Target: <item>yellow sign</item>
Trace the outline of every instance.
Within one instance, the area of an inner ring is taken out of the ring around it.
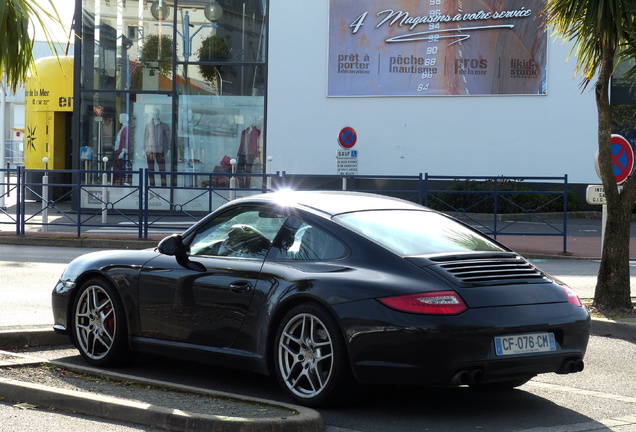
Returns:
[[[48,169],[62,169],[71,168],[65,166],[67,148],[71,131],[67,129],[67,116],[70,116],[73,110],[73,59],[69,57],[49,57],[40,59],[35,62],[36,73],[29,78],[26,83],[26,105],[25,113],[26,117],[25,156],[25,168],[30,169],[44,169],[43,157],[49,158]]]

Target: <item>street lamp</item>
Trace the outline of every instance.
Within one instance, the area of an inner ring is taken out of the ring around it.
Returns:
[[[204,8],[204,16],[212,23],[208,25],[201,25],[194,33],[190,34],[190,27],[195,27],[190,22],[189,11],[186,10],[183,20],[182,31],[177,30],[177,34],[182,38],[183,44],[183,50],[184,60],[187,62],[192,54],[191,49],[193,38],[204,28],[218,28],[218,23],[223,14],[223,9],[219,3],[215,0],[211,0]],[[170,14],[170,8],[165,0],[157,0],[152,3],[150,7],[150,11],[152,15],[156,20],[161,21],[165,20]],[[162,23],[158,25],[172,26],[172,24]]]
[[[222,18],[223,12],[223,8],[216,1],[212,0],[204,9],[204,14],[206,18],[214,24]]]
[[[168,18],[170,14],[170,7],[168,6],[166,1],[162,0],[157,0],[159,1],[155,1],[151,4],[150,11],[153,17],[157,20],[162,21]]]

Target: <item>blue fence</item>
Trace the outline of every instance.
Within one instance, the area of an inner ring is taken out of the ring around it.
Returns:
[[[0,169],[0,230],[25,235],[34,232],[58,232],[71,233],[78,237],[90,233],[103,235],[126,234],[142,239],[183,230],[223,204],[235,198],[282,188],[365,191],[399,197],[440,210],[466,222],[494,238],[501,235],[563,236],[563,251],[567,253],[568,177],[466,177],[425,175],[407,176],[361,176],[293,175],[282,172],[271,174],[168,172],[156,172],[145,169],[123,172],[92,170],[30,170],[18,167],[13,169]],[[551,184],[550,190],[536,185]]]

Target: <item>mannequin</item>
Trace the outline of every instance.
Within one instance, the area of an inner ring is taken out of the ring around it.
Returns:
[[[261,131],[255,124],[242,131],[237,158],[237,173],[251,173],[255,160],[260,157],[261,137]],[[249,186],[250,181],[249,177],[239,177],[238,182],[240,187],[245,187]]]
[[[131,179],[128,172],[123,173],[122,171],[131,171],[130,155],[131,139],[129,128],[129,116],[125,113],[121,113],[119,117],[121,128],[117,135],[115,143],[115,149],[113,161],[113,170],[115,171],[113,183],[118,185],[129,184]]]
[[[144,148],[149,171],[160,171],[165,172],[165,153],[168,151],[170,143],[170,129],[167,123],[161,121],[159,108],[155,108],[153,112],[153,116],[149,123],[146,125],[144,133]],[[161,182],[162,186],[167,186],[167,179],[166,174],[161,173]],[[155,186],[155,179],[153,174],[149,178],[149,186]],[[156,163],[157,169],[154,168]]]

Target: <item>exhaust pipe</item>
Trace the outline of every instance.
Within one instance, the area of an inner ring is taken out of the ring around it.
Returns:
[[[475,369],[471,371],[464,370],[456,372],[451,379],[450,384],[454,386],[468,385],[477,384],[483,380],[483,371],[479,369]]]
[[[450,382],[452,386],[458,386],[465,385],[469,384],[470,379],[470,375],[468,371],[460,371],[454,374]]]
[[[564,374],[575,373],[583,371],[584,367],[584,361],[581,359],[571,359],[563,363],[561,367],[557,372],[559,374]]]
[[[470,372],[470,384],[477,384],[481,382],[483,378],[483,373],[480,369],[476,369]]]
[[[582,372],[584,369],[584,361],[580,359],[576,361],[575,360],[574,372]]]

